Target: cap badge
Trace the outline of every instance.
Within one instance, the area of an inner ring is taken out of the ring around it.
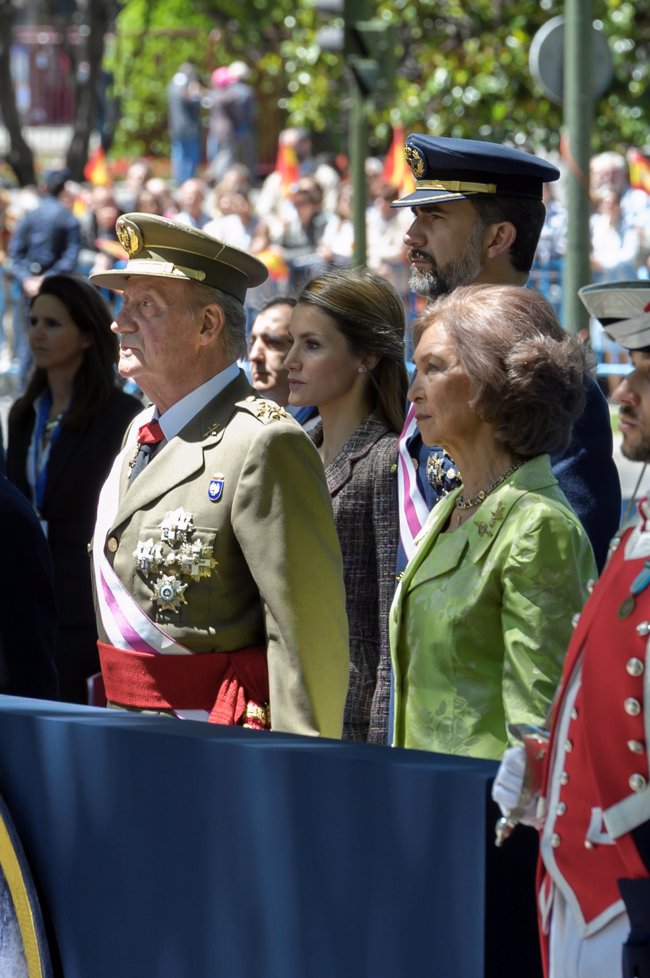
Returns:
[[[416,179],[420,178],[424,175],[425,169],[425,162],[424,158],[418,149],[408,144],[405,149],[405,158],[407,163]]]
[[[116,223],[116,233],[120,243],[127,253],[130,258],[137,254],[143,247],[143,240],[138,226],[133,222],[123,217],[119,217]]]

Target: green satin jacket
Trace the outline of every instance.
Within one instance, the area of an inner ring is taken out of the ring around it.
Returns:
[[[511,740],[508,723],[544,723],[559,680],[575,613],[580,611],[586,599],[588,581],[598,576],[589,540],[554,478],[547,454],[528,461],[486,499],[469,520],[452,533],[442,533],[460,490],[451,493],[436,505],[420,535],[419,547],[406,569],[394,599],[390,617],[390,635],[395,684],[394,746],[499,760]]]

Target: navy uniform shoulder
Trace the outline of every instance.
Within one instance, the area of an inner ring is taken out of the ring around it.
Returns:
[[[284,408],[272,401],[252,395],[242,400],[237,402],[236,406],[238,410],[247,412],[263,424],[268,424],[272,422],[282,421],[289,422],[293,425],[300,427],[295,420]]]

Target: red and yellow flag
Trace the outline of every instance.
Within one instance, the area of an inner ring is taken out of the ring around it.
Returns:
[[[94,186],[107,186],[112,183],[105,154],[103,147],[99,146],[89,158],[84,168],[84,178]]]
[[[293,184],[297,182],[300,176],[299,166],[296,154],[293,146],[280,142],[276,159],[275,170],[281,175],[281,184],[284,195],[288,195]]]
[[[639,150],[634,148],[628,151],[629,177],[631,187],[635,189],[640,189],[650,194],[650,160]]]
[[[405,131],[403,125],[394,128],[392,142],[384,161],[383,178],[389,183],[397,188],[400,197],[412,192],[416,189],[415,180],[411,171],[406,162],[404,153],[405,147]]]

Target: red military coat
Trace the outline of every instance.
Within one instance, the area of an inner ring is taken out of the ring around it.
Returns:
[[[650,584],[631,602],[629,588],[642,571],[650,569],[650,523],[643,508],[641,522],[612,545],[614,552],[578,620],[567,654],[551,724],[551,738],[542,787],[545,822],[540,841],[539,905],[542,931],[547,933],[554,885],[562,892],[572,911],[578,932],[584,937],[596,932],[625,909],[616,884],[619,878],[648,878],[650,874],[637,849],[638,833],[650,833],[650,800],[648,744],[650,740],[650,673],[646,667],[650,625]]]

